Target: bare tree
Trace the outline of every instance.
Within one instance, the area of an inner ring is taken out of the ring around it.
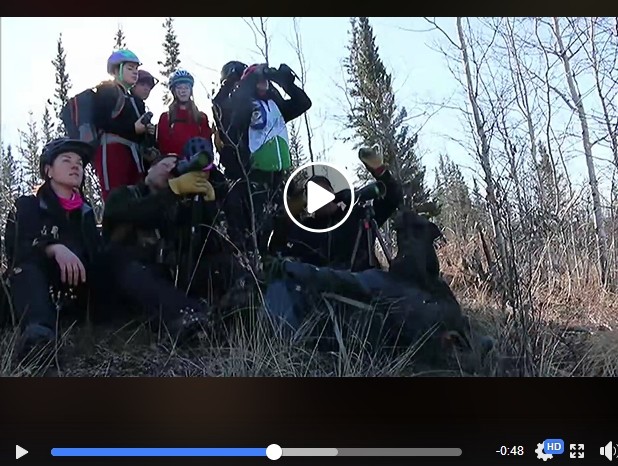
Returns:
[[[576,78],[571,65],[571,51],[565,46],[559,17],[552,17],[552,29],[558,49],[558,55],[564,68],[564,78],[568,86],[569,94],[566,98],[568,103],[578,116],[581,128],[581,140],[586,161],[592,200],[600,270],[603,283],[607,283],[609,278],[608,271],[607,239],[598,183],[592,151],[592,146],[587,115],[582,96],[580,92]]]
[[[618,167],[618,83],[616,79],[612,79],[612,74],[618,74],[618,31],[613,30],[608,18],[592,18],[584,18],[586,30],[585,41],[583,49],[587,56],[594,78],[596,92],[602,111],[601,121],[607,133],[603,138],[608,141],[613,157],[614,164]],[[617,37],[613,37],[615,32]]]
[[[243,17],[243,20],[250,29],[254,37],[254,42],[259,54],[263,57],[266,64],[270,63],[269,59],[270,55],[271,39],[268,28],[269,17],[251,17],[248,19]]]
[[[501,214],[497,196],[497,185],[494,177],[491,159],[491,153],[489,129],[490,124],[482,111],[478,96],[478,90],[480,78],[478,71],[482,64],[471,61],[461,16],[456,18],[456,22],[458,38],[457,48],[461,54],[461,60],[464,70],[467,94],[472,113],[474,125],[478,139],[477,146],[477,154],[484,176],[485,187],[488,206],[490,212],[498,254],[498,262],[503,261],[505,257],[505,244],[504,235],[500,221]],[[473,74],[472,65],[477,70],[477,74]],[[456,44],[450,39],[451,43]]]
[[[294,39],[291,44],[296,54],[299,65],[299,72],[298,77],[302,87],[306,88],[307,66],[303,49],[301,32],[300,27],[300,22],[298,18],[294,16],[293,21]],[[309,158],[310,162],[315,162],[315,158],[313,148],[313,129],[310,123],[308,112],[304,112],[303,117],[306,133],[307,143],[307,147],[309,154]]]

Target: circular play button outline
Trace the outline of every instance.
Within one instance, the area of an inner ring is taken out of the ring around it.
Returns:
[[[299,167],[289,176],[284,188],[283,195],[284,207],[289,218],[299,227],[306,231],[314,233],[326,233],[334,230],[346,222],[352,213],[355,200],[355,195],[353,183],[344,170],[330,163],[322,162],[309,162]],[[288,204],[287,195],[291,182],[298,173],[312,166],[325,166],[336,170],[346,181],[350,190],[350,194],[351,198],[349,206],[347,208],[347,212],[341,220],[336,224],[330,227],[323,229],[316,229],[308,227],[299,222],[291,213]]]

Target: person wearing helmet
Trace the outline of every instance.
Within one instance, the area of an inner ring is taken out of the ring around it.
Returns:
[[[130,91],[132,95],[137,97],[145,102],[148,98],[152,90],[156,85],[160,81],[152,75],[152,74],[145,70],[140,69],[138,72],[138,78],[136,83],[134,87]]]
[[[194,137],[201,137],[211,140],[212,132],[208,118],[205,113],[200,111],[193,100],[194,77],[187,70],[176,70],[169,79],[169,88],[173,97],[173,101],[169,107],[168,111],[161,114],[157,127],[157,139],[158,147],[162,154],[175,154],[180,155],[184,146],[188,140]]]
[[[137,82],[130,92],[132,96],[145,102],[149,97],[152,90],[159,81],[157,78],[147,71],[140,69],[138,72],[138,78]],[[151,162],[159,157],[160,153],[156,147],[157,143],[155,134],[147,132],[142,139],[140,146],[140,153],[142,157],[145,171]],[[149,111],[147,105],[144,110]]]
[[[139,75],[138,68],[141,64],[137,56],[131,51],[122,49],[112,53],[107,62],[107,71],[114,79],[103,83],[96,87],[95,110],[94,118],[95,125],[101,133],[101,143],[95,154],[94,167],[100,182],[104,201],[114,187],[133,184],[143,178],[144,170],[140,146],[147,134],[154,134],[155,130],[154,125],[149,124],[144,101],[129,92],[137,82]]]
[[[226,145],[230,145],[233,143],[225,132],[220,129],[229,127],[229,119],[231,112],[229,108],[230,95],[240,80],[244,71],[247,69],[247,65],[237,60],[234,60],[227,63],[222,67],[220,75],[220,82],[221,86],[218,92],[212,100],[213,106],[213,114],[215,122],[216,131],[214,133],[215,144],[220,154]]]
[[[292,70],[283,63],[277,70],[265,64],[255,64],[245,68],[238,82],[223,105],[219,121],[219,133],[223,135],[223,147],[220,151],[221,164],[225,167],[225,175],[236,182],[227,199],[226,213],[231,240],[241,248],[252,250],[252,224],[258,225],[257,239],[259,252],[265,252],[272,213],[277,211],[281,205],[283,175],[291,166],[288,135],[286,123],[300,116],[311,107],[312,102],[304,91],[294,83],[296,77]],[[285,100],[273,85],[278,84],[290,98]]]
[[[89,289],[97,289],[98,276],[93,267],[96,262],[102,246],[93,210],[83,196],[84,168],[91,160],[93,149],[88,143],[67,138],[59,138],[51,141],[44,147],[40,160],[40,174],[44,182],[34,195],[21,196],[16,201],[14,212],[8,218],[6,228],[6,251],[10,269],[9,280],[14,310],[22,331],[15,354],[20,359],[42,347],[51,348],[57,335],[58,308],[64,312],[86,302]]]
[[[188,151],[197,148],[200,153],[193,153],[187,159],[196,160],[202,154],[206,160],[198,166],[183,165],[176,156],[162,156],[152,164],[144,181],[136,185],[117,188],[110,195],[105,207],[103,219],[103,234],[115,256],[124,257],[128,264],[122,273],[120,281],[134,283],[135,288],[126,289],[127,297],[136,301],[138,305],[155,310],[162,309],[166,325],[176,320],[181,310],[192,309],[201,320],[208,312],[208,307],[197,300],[206,293],[198,272],[194,277],[194,261],[187,256],[193,239],[198,239],[193,257],[201,256],[207,262],[212,248],[218,238],[215,234],[210,235],[213,240],[205,241],[206,232],[211,232],[212,228],[191,228],[198,225],[212,225],[216,216],[216,204],[225,194],[224,188],[226,181],[213,164],[212,145],[209,153],[201,153],[210,141],[203,139],[189,146]],[[174,285],[173,270],[178,270],[178,289]],[[213,206],[214,213],[210,213],[208,206]],[[195,197],[205,201],[196,202]],[[135,282],[130,277],[137,277]],[[189,296],[184,292],[189,289]]]

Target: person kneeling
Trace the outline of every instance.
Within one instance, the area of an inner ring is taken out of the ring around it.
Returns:
[[[209,308],[205,302],[189,296],[174,286],[172,279],[172,268],[178,264],[177,252],[178,240],[183,228],[181,217],[190,217],[182,214],[183,210],[182,202],[183,196],[204,195],[207,200],[215,199],[214,189],[208,180],[209,173],[201,171],[192,171],[173,178],[173,174],[178,158],[167,156],[153,163],[143,183],[118,188],[111,193],[105,207],[103,221],[103,234],[114,262],[114,268],[121,293],[150,314],[151,320],[161,319],[173,339],[183,339],[202,329],[209,319]]]
[[[16,350],[16,356],[19,361],[25,357],[43,358],[40,349],[48,350],[56,339],[59,311],[64,312],[79,305],[79,309],[84,309],[91,290],[101,283],[101,276],[95,272],[94,265],[100,256],[102,244],[92,208],[84,199],[81,190],[84,179],[84,166],[91,160],[93,148],[84,142],[67,138],[57,138],[44,147],[40,161],[40,174],[44,181],[35,195],[21,196],[16,200],[14,212],[7,219],[5,241],[6,253],[9,264],[9,281],[13,306],[22,331]]]

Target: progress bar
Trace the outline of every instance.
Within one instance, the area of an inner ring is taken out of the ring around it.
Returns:
[[[50,451],[53,457],[266,457],[272,460],[276,460],[282,457],[419,457],[453,457],[462,455],[462,449],[458,448],[283,448],[278,445],[274,444],[264,448],[54,448]]]

